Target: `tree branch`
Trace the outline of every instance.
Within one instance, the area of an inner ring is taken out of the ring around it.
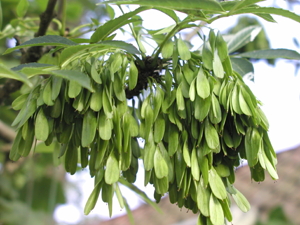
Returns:
[[[49,0],[47,6],[45,10],[40,16],[40,21],[39,28],[35,36],[36,37],[45,35],[50,24],[52,20],[55,16],[54,10],[57,2],[57,0]],[[7,99],[10,94],[18,90],[22,85],[23,84],[19,81],[13,80],[8,79],[3,85],[0,85],[0,105],[3,104],[4,100]],[[33,62],[36,62],[42,57],[43,53],[43,48],[40,46],[33,46],[35,47],[30,47],[26,52],[22,50],[21,64]],[[16,39],[17,41],[17,45],[18,43],[18,39]]]
[[[37,36],[36,37],[45,35],[50,23],[55,16],[54,9],[56,5],[57,1],[58,0],[49,0],[45,11],[40,15],[40,24],[39,29],[35,36]]]
[[[7,79],[5,83],[2,85],[0,85],[0,105],[2,105],[4,101],[8,98],[10,94],[20,89],[22,85],[22,82],[16,80],[8,79]]]
[[[35,37],[43,36],[45,35],[50,24],[52,20],[56,15],[54,12],[55,7],[57,0],[49,0],[45,11],[40,15],[40,23],[39,28],[36,34],[35,33]],[[40,59],[43,54],[43,50],[42,52],[43,47],[41,46],[33,46],[28,49],[24,55],[22,55],[21,62],[21,64],[25,63],[36,62]]]

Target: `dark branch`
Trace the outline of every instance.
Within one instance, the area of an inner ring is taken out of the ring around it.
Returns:
[[[57,0],[49,0],[45,11],[40,15],[40,23],[39,28],[36,34],[35,33],[35,37],[43,36],[45,35],[50,24],[55,15],[54,11]],[[21,62],[21,64],[25,63],[36,62],[41,58],[43,54],[43,50],[42,46],[32,46],[34,47],[30,47],[24,55],[22,55]]]
[[[8,79],[7,79],[5,83],[2,85],[0,85],[0,105],[3,104],[4,100],[8,98],[10,94],[20,89],[22,85],[22,82],[16,80]]]
[[[40,21],[39,28],[36,34],[35,35],[36,37],[45,35],[50,24],[52,20],[55,16],[54,10],[57,2],[57,0],[49,0],[47,6],[45,10],[40,16]],[[21,64],[33,62],[37,62],[42,56],[44,52],[43,53],[43,48],[40,46],[33,46],[35,47],[30,47],[27,51],[21,50],[22,55],[21,60]],[[14,80],[10,80],[8,79],[4,84],[0,86],[0,106],[8,96],[12,93],[16,91],[21,87],[22,83],[19,81]],[[15,37],[18,46],[20,44],[19,41],[18,37]]]
[[[50,23],[55,16],[55,15],[54,11],[57,0],[49,0],[47,6],[46,10],[40,15],[40,24],[39,29],[35,36],[37,36],[36,37],[45,35]]]

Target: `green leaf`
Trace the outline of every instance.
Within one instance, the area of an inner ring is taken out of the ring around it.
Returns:
[[[114,50],[115,49],[122,49],[132,54],[140,54],[140,52],[131,44],[121,41],[115,41],[111,40],[109,41],[105,41],[95,44],[81,45],[71,46],[67,48],[64,49],[61,54],[59,64],[63,67],[64,67],[73,61],[80,58],[81,59],[85,57],[94,55],[98,55],[102,52],[106,53],[108,49]]]
[[[119,17],[112,20],[110,20],[101,26],[97,28],[93,35],[91,37],[90,43],[95,43],[99,41],[103,40],[107,37],[113,32],[125,25],[131,23],[138,21],[140,20],[138,19],[129,19],[140,12],[150,9],[149,7],[139,7],[139,8],[131,12],[125,14]],[[107,2],[102,2],[105,3]]]
[[[216,149],[220,144],[219,140],[219,136],[214,126],[210,123],[208,119],[206,119],[205,124],[205,139],[207,144],[210,149]]]
[[[71,81],[74,81],[80,84],[81,86],[86,88],[92,92],[94,92],[94,89],[92,88],[90,78],[85,74],[79,71],[69,70],[54,70],[56,71],[51,71],[51,74]]]
[[[115,191],[119,204],[122,210],[124,208],[125,204],[124,199],[119,186],[118,183],[115,183],[114,186]]]
[[[273,17],[269,14],[259,13],[253,13],[256,15],[260,17],[269,22],[276,22]]]
[[[225,11],[229,11],[233,8],[238,4],[241,2],[238,1],[221,1],[220,3],[222,7]]]
[[[105,177],[105,182],[110,185],[118,181],[120,176],[119,163],[114,154],[113,151],[112,151],[108,158],[106,162],[106,167],[105,174],[104,179]]]
[[[27,0],[20,0],[16,8],[16,12],[18,17],[24,17],[26,13],[29,6],[29,4]]]
[[[181,39],[181,37],[177,39],[177,43],[179,56],[180,56],[182,60],[189,60],[191,58],[191,54],[189,49],[185,42]]]
[[[15,67],[11,68],[11,70],[16,71],[23,70],[21,69],[29,67],[32,68],[45,68],[55,66],[50,64],[36,63],[28,63],[26,64],[21,64]]]
[[[250,42],[254,40],[254,39],[258,34],[261,30],[261,27],[255,26],[249,26],[240,31],[236,33],[233,37],[228,43],[228,52],[231,53],[237,50],[245,45]]]
[[[201,177],[197,187],[197,205],[201,213],[202,214],[207,217],[209,216],[209,202],[211,194],[208,188],[205,187],[203,181],[203,177]]]
[[[110,18],[110,19],[114,19],[115,15],[115,11],[114,10],[110,5],[106,5],[106,10]]]
[[[258,13],[263,14],[272,14],[279,15],[284,17],[289,18],[297,22],[300,22],[300,16],[288,10],[283,9],[279,8],[269,7],[260,7],[254,6],[256,7],[252,7],[244,8],[240,10],[234,11],[234,15],[239,14],[251,13],[256,14]]]
[[[209,172],[209,184],[211,189],[214,196],[221,200],[225,199],[227,196],[227,194],[226,189],[221,177],[219,175],[214,168],[213,166]]]
[[[129,53],[134,54],[140,54],[140,53],[136,47],[131,44],[127,43],[123,41],[111,40],[106,40],[108,41],[103,41],[97,44],[97,45],[110,47],[113,48],[121,49],[125,50]]]
[[[164,28],[160,29],[153,34],[155,35],[164,34],[165,36],[166,33],[170,33],[174,28],[176,25],[177,24],[173,24],[169,26]]]
[[[0,64],[0,79],[3,78],[7,78],[21,81],[25,83],[29,86],[31,87],[32,85],[31,83],[25,75],[21,73],[17,72],[14,71],[8,68],[2,64]]]
[[[218,32],[216,38],[216,42],[215,46],[221,61],[224,62],[228,56],[228,51],[227,44],[220,33],[221,32]]]
[[[108,1],[105,1],[99,4],[113,3],[116,4],[132,4],[144,6],[159,7],[168,9],[179,10],[189,10],[187,9],[196,10],[203,10],[217,12],[224,12],[224,10],[220,4],[219,2],[211,0],[200,0],[202,1],[196,0],[183,1],[181,0],[150,0],[152,1],[146,0],[112,0]]]
[[[247,130],[247,132],[245,138],[245,150],[248,163],[249,167],[252,167],[256,165],[258,161],[258,155],[259,147],[261,139],[259,132],[254,128],[249,127]]]
[[[163,57],[164,58],[168,58],[172,56],[173,54],[173,49],[174,51],[173,45],[175,44],[171,41],[169,41],[165,43],[162,48],[161,53]]]
[[[88,147],[93,141],[95,137],[97,126],[97,118],[95,114],[92,110],[88,110],[84,115],[82,126],[82,130],[81,141],[83,147]]]
[[[236,192],[237,193],[232,195],[232,196],[235,201],[237,205],[241,210],[241,211],[245,212],[249,211],[251,207],[250,204],[243,194],[241,192],[234,188]]]
[[[17,133],[17,134],[12,145],[11,149],[9,153],[9,156],[10,160],[15,161],[16,161],[21,157],[20,153],[19,149],[20,151],[19,146],[18,148],[20,142],[22,138],[22,130],[20,129]]]
[[[49,72],[50,71],[59,69],[58,67],[50,64],[49,64],[29,63],[27,64],[22,64],[16,67],[12,68],[13,71],[19,71],[24,74],[27,75],[28,78],[30,78],[36,75],[44,74],[48,74]]]
[[[246,8],[246,7],[254,4],[260,2],[265,1],[263,0],[245,0],[241,1],[237,1],[239,2],[232,8],[231,8],[230,12],[234,12],[236,10],[243,9],[241,8]]]
[[[210,45],[209,41],[204,41],[202,49],[202,54],[203,66],[210,70],[214,69],[213,68],[213,63],[212,65],[213,59],[213,54],[212,49]]]
[[[208,97],[210,94],[210,87],[209,82],[205,74],[204,73],[202,66],[199,70],[199,71],[196,78],[196,87],[197,93],[200,97],[204,99]]]
[[[297,51],[286,49],[268,49],[264,50],[258,50],[249,52],[241,53],[243,54],[238,54],[238,56],[250,58],[265,59],[271,59],[282,58],[289,59],[300,60],[300,55]]]
[[[215,198],[213,194],[211,194],[209,202],[210,220],[211,221],[213,225],[220,225],[224,224],[224,213],[221,205],[218,199],[216,198]]]
[[[119,182],[120,183],[127,187],[133,191],[141,197],[145,202],[153,207],[157,212],[162,213],[162,211],[157,204],[150,199],[145,193],[145,192],[141,190],[137,187],[134,185],[130,183],[122,177],[120,177]]]
[[[214,53],[213,63],[213,67],[214,75],[219,78],[223,78],[224,76],[224,71],[220,57],[219,58],[218,52],[216,49]]]
[[[12,126],[18,125],[17,128],[17,129],[21,127],[36,111],[37,107],[36,95],[39,93],[37,93],[39,90],[39,86],[37,86],[29,95],[24,105],[15,119],[12,124]]]
[[[92,44],[88,45],[83,45],[71,46],[63,50],[60,56],[59,63],[61,67],[64,67],[74,60],[77,59],[85,57],[87,55],[93,56],[92,55],[92,53],[98,54],[102,52],[100,51],[107,51],[107,49],[102,46],[95,44]]]
[[[52,142],[51,144],[47,146],[44,142],[41,142],[37,144],[35,148],[35,152],[38,153],[51,153],[51,154],[55,151],[56,151],[57,148],[59,148],[59,143],[57,142]]]
[[[23,43],[13,48],[8,49],[3,53],[4,55],[12,52],[15,50],[27,47],[34,46],[60,46],[64,47],[69,46],[76,45],[78,44],[68,39],[61,36],[55,35],[47,35],[45,36],[37,37]]]
[[[176,14],[173,10],[169,10],[169,9],[154,7],[156,8],[153,8],[167,15],[173,19],[177,24],[180,20]]]
[[[95,206],[97,202],[101,188],[102,187],[101,182],[98,182],[95,186],[90,196],[89,197],[84,209],[84,214],[87,215],[90,213],[90,212]]]
[[[233,70],[240,74],[242,76],[243,76],[249,73],[253,73],[254,71],[253,64],[249,61],[245,59],[239,58],[231,58],[231,62],[232,64]]]
[[[130,64],[129,73],[129,90],[130,90],[134,89],[137,84],[138,78],[138,70],[133,60]]]
[[[139,48],[142,53],[146,53],[146,50],[141,40],[142,38],[141,39],[141,34],[138,34],[137,37],[137,43]]]
[[[158,179],[162,179],[163,177],[167,177],[168,175],[168,166],[159,148],[160,147],[156,147],[156,150],[154,154],[154,166],[155,174]]]
[[[192,17],[196,18],[194,19],[198,18],[196,19],[199,20],[207,21],[207,17],[203,11],[198,9],[196,10],[177,10],[183,13],[185,13]]]

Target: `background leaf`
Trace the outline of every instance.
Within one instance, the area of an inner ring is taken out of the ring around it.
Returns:
[[[2,54],[7,54],[12,52],[15,50],[27,47],[34,46],[65,46],[76,45],[78,44],[68,39],[61,36],[55,35],[44,35],[46,36],[37,37],[23,43],[13,48],[8,49]]]
[[[300,60],[300,55],[297,51],[286,49],[268,49],[264,50],[258,50],[249,52],[241,53],[243,54],[238,54],[238,56],[250,58],[263,59],[273,59],[280,58],[291,59]]]
[[[242,1],[238,1],[238,3],[233,7],[232,7],[230,11],[232,12],[236,10],[241,9],[254,4],[260,2],[265,1],[263,0],[244,0]]]
[[[159,7],[168,9],[179,10],[188,10],[186,9],[195,10],[199,10],[214,11],[214,13],[219,12],[224,12],[224,10],[220,4],[219,2],[211,0],[201,0],[201,4],[198,0],[190,0],[186,1],[178,0],[150,0],[152,1],[146,0],[109,0],[111,1],[106,1],[99,4],[111,3],[120,4],[137,4],[143,6]]]
[[[229,40],[228,45],[228,52],[231,53],[245,45],[254,39],[258,34],[261,30],[261,27],[255,26],[249,26],[251,27],[246,27],[246,28],[242,30],[237,33]]]
[[[279,15],[284,17],[289,18],[296,21],[296,22],[300,22],[300,16],[290,11],[284,9],[271,7],[248,7],[250,8],[245,8],[234,12],[234,14],[239,14],[250,13],[257,14],[255,13],[272,14]]]
[[[163,8],[155,7],[157,8],[153,8],[155,9],[161,12],[162,12],[172,18],[176,23],[179,22],[180,19],[178,17],[174,11],[172,10],[167,9]]]
[[[256,15],[260,17],[269,22],[276,22],[273,17],[269,14],[259,13],[253,13]]]
[[[150,9],[149,7],[139,7],[139,8],[131,12],[125,14],[119,17],[112,20],[110,20],[104,24],[102,26],[98,27],[91,37],[90,43],[95,43],[101,40],[103,40],[108,36],[114,32],[121,27],[129,23],[132,23],[137,21],[140,19],[128,19],[141,12]]]
[[[23,70],[21,69],[29,67],[36,68],[45,68],[54,66],[50,64],[36,63],[28,63],[26,64],[21,64],[15,67],[11,68],[11,70],[16,71]]]
[[[247,60],[246,59],[238,58],[231,58],[231,59],[233,70],[240,74],[242,76],[243,76],[249,73],[254,73],[254,71],[253,64]]]
[[[27,0],[20,0],[16,8],[16,12],[18,17],[24,17],[26,13],[29,6],[29,4]]]

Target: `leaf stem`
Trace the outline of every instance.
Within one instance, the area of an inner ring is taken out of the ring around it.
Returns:
[[[128,24],[131,30],[133,36],[138,46],[140,51],[143,58],[146,57],[145,53],[143,52],[139,44],[138,37],[131,24],[130,23]],[[125,14],[121,6],[119,4],[118,6],[119,8],[123,14]]]
[[[193,19],[186,19],[184,20],[179,23],[169,32],[164,40],[161,44],[162,45],[158,46],[157,50],[155,49],[152,55],[154,55],[154,58],[158,58],[158,56],[160,53],[163,47],[171,37],[175,35],[181,28],[183,25],[188,23],[194,21]]]

